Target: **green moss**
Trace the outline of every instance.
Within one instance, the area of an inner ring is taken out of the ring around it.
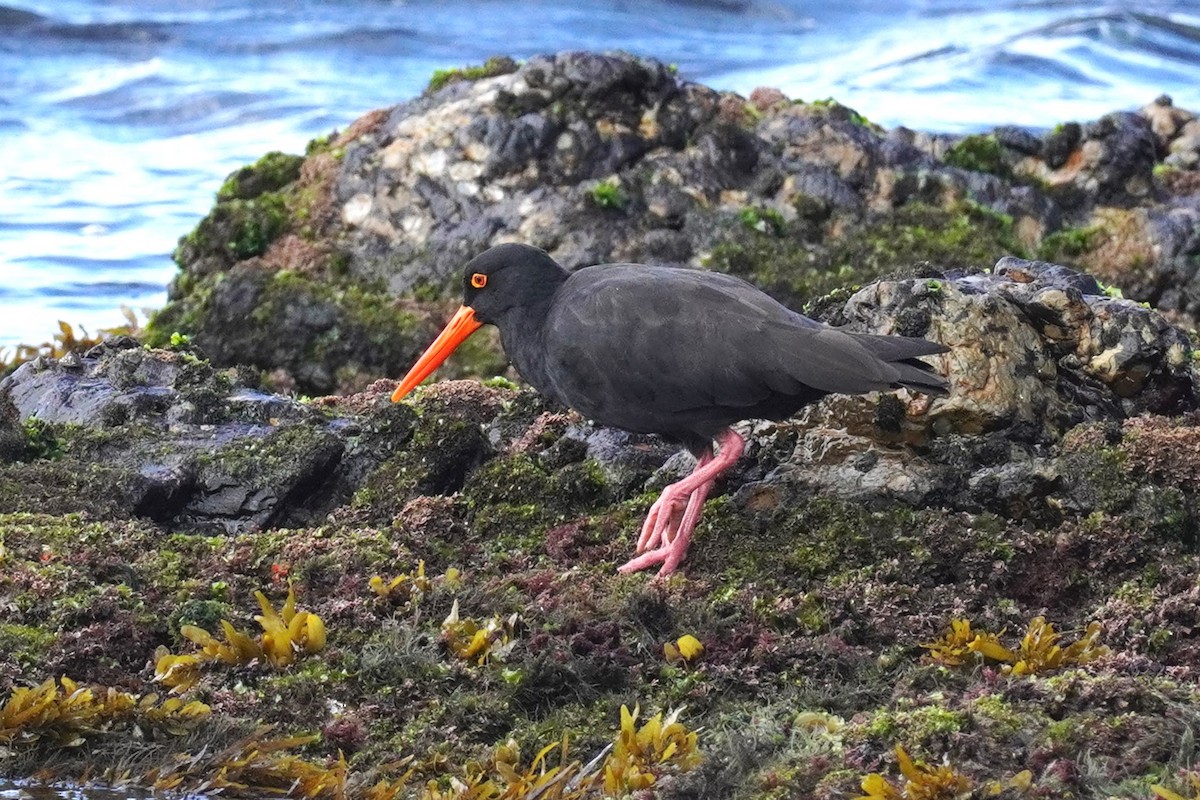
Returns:
[[[972,134],[964,137],[954,144],[946,153],[943,160],[947,165],[962,169],[993,174],[1002,177],[1008,177],[1012,173],[1004,158],[1004,149],[994,134]]]
[[[234,611],[228,603],[211,600],[197,600],[193,599],[184,602],[171,616],[169,621],[171,630],[177,633],[183,625],[192,625],[211,632],[219,631],[221,627],[221,620],[233,618]]]
[[[910,559],[924,560],[918,538],[908,538],[917,534],[922,526],[917,512],[903,507],[888,511],[868,512],[858,505],[818,497],[776,524],[787,541],[795,542],[794,548],[779,555],[789,571],[814,578],[824,577],[876,563],[889,552],[901,552]]]
[[[182,239],[173,256],[178,265],[185,268],[198,259],[211,254],[220,255],[231,262],[262,254],[272,242],[286,229],[289,217],[286,200],[283,195],[273,192],[266,192],[249,199],[235,199],[219,202],[194,230]]]
[[[593,203],[602,209],[611,210],[622,210],[628,205],[629,199],[618,183],[614,180],[605,180],[597,183],[590,191],[590,196]]]
[[[800,218],[777,236],[761,236],[740,224],[715,245],[704,261],[706,267],[746,278],[793,307],[848,286],[861,285],[886,274],[911,274],[915,265],[926,262],[945,267],[987,266],[1003,255],[1025,253],[1014,232],[1013,219],[976,203],[963,201],[947,208],[912,202],[819,247],[807,241],[811,222]]]
[[[1010,703],[1000,694],[992,694],[975,699],[970,705],[970,711],[977,719],[982,720],[991,734],[1001,738],[1018,734],[1024,730],[1029,730],[1034,724],[1027,713],[1023,713]]]
[[[1096,226],[1065,228],[1045,236],[1038,247],[1037,258],[1053,262],[1070,261],[1088,252],[1091,248],[1101,229]]]
[[[237,220],[227,246],[230,252],[239,259],[244,259],[264,253],[271,242],[284,230],[287,220],[286,204],[281,196],[272,193],[261,195],[253,201],[230,201],[230,213],[236,215]]]
[[[800,634],[815,635],[829,629],[831,618],[830,612],[818,592],[805,592],[781,609],[779,602],[780,592],[774,584],[763,592],[754,594],[750,604],[756,618],[771,629],[787,635]],[[715,603],[727,602],[732,599],[732,593],[727,597],[711,596],[710,600]]]
[[[1061,747],[1067,746],[1072,744],[1082,737],[1086,736],[1086,732],[1081,726],[1081,721],[1078,716],[1058,720],[1054,720],[1048,723],[1042,730],[1040,738],[1049,744]]]
[[[60,437],[64,427],[63,425],[45,422],[35,416],[31,416],[26,418],[22,425],[26,441],[26,457],[34,459],[57,459],[63,454],[64,442]]]
[[[273,696],[286,697],[292,706],[305,706],[318,705],[324,702],[335,688],[346,681],[348,674],[342,670],[332,668],[323,658],[301,657],[298,661],[284,671],[270,671],[263,675],[258,683],[259,690],[267,697]]]
[[[943,738],[970,728],[970,717],[966,712],[947,709],[938,705],[924,705],[908,710],[878,710],[863,731],[868,737],[880,739],[922,743]]]
[[[501,376],[496,376],[483,381],[483,385],[489,388],[496,388],[515,391],[519,388],[517,384],[505,377]]]
[[[473,81],[511,73],[518,68],[517,62],[507,56],[494,56],[481,65],[435,70],[425,90],[425,94],[432,94],[454,83],[465,81]]]
[[[1097,446],[1084,449],[1067,457],[1067,468],[1063,474],[1072,476],[1074,494],[1084,501],[1085,507],[1094,509],[1093,518],[1103,519],[1105,515],[1119,514],[1129,508],[1142,488],[1137,481],[1131,480],[1126,466],[1127,456],[1124,451],[1117,447]]]
[[[408,403],[393,405],[392,414],[399,415],[395,425],[395,435],[389,439],[397,451],[368,476],[363,487],[353,497],[353,506],[368,514],[368,518],[386,522],[399,518],[408,501],[418,495],[451,494],[461,487],[468,471],[475,467],[488,446],[478,425],[448,418],[443,414],[426,410],[417,417]]]
[[[217,193],[217,202],[236,200],[249,200],[259,197],[265,193],[278,191],[299,178],[301,167],[305,159],[301,156],[272,151],[263,156],[256,163],[241,168],[230,175]]]
[[[23,668],[33,670],[44,657],[47,650],[54,642],[56,637],[53,633],[33,626],[13,624],[0,622],[0,653],[5,653],[10,659]]]
[[[333,134],[328,134],[315,137],[306,144],[305,151],[305,156],[309,157],[329,151],[333,140]]]
[[[293,425],[279,428],[268,436],[239,438],[211,455],[198,458],[198,464],[204,471],[215,470],[237,481],[264,487],[291,486],[298,470],[307,464],[313,454],[339,447],[336,437],[326,431],[306,425]]]
[[[812,108],[822,110],[832,113],[857,125],[866,127],[872,125],[869,119],[855,110],[842,104],[833,97],[811,101],[807,105]],[[803,101],[794,101],[803,105]]]
[[[569,464],[558,470],[546,471],[527,454],[518,454],[493,459],[472,473],[463,488],[463,496],[473,513],[472,526],[476,534],[497,542],[503,548],[518,548],[526,552],[542,549],[542,534],[547,525],[563,522],[607,500],[608,488],[602,473],[592,462]]]
[[[543,523],[554,520],[553,515],[548,515],[543,507],[530,503],[499,503],[478,509],[472,520],[472,527],[498,549],[507,552],[531,553],[541,549]]]
[[[25,464],[17,463],[0,470],[0,514],[19,512],[66,514],[85,512],[118,518],[128,515],[129,499],[139,481],[138,476],[125,469],[64,456],[56,461],[36,461]]]
[[[188,285],[186,290],[180,290],[180,299],[171,302],[151,315],[142,331],[141,338],[145,345],[154,348],[168,348],[172,337],[179,334],[193,336],[201,329],[212,306],[212,291],[224,276],[218,275],[197,280],[188,272],[180,272],[177,282]]]
[[[1147,638],[1147,648],[1150,653],[1163,652],[1174,637],[1173,631],[1168,628],[1163,628],[1159,627],[1151,631]]]
[[[786,232],[787,226],[783,216],[777,210],[766,207],[746,207],[738,214],[740,222],[747,228],[762,233],[766,233],[778,236]]]

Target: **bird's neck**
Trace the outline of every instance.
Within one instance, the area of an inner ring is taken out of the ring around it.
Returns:
[[[556,396],[546,370],[546,349],[544,345],[545,323],[554,299],[554,292],[541,293],[518,306],[506,310],[501,318],[497,321],[505,353],[523,380],[545,395]]]

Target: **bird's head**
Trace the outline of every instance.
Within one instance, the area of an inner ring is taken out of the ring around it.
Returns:
[[[544,251],[528,245],[511,243],[495,246],[470,261],[465,268],[463,282],[463,303],[444,329],[408,372],[391,397],[394,402],[399,401],[431,374],[455,349],[483,324],[499,324],[512,310],[535,305],[550,297],[566,277],[567,272]]]

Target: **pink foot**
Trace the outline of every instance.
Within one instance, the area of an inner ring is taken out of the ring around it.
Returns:
[[[643,524],[635,552],[640,554],[664,545],[674,538],[682,519],[680,515],[686,512],[697,490],[689,490],[683,486],[685,480],[667,486],[651,507]],[[693,474],[712,461],[712,452],[705,452],[693,470]]]
[[[695,525],[698,520],[705,500],[715,481],[710,481],[692,492],[689,497],[681,518],[676,514],[671,515],[674,523],[658,540],[652,542],[651,546],[660,542],[662,544],[648,551],[638,550],[642,553],[617,569],[620,573],[627,574],[647,568],[656,564],[663,564],[657,576],[665,576],[674,572],[686,554]]]
[[[716,455],[706,453],[689,476],[667,487],[651,508],[643,525],[636,548],[637,556],[619,568],[619,573],[628,574],[660,563],[659,577],[672,574],[685,557],[694,528],[702,510],[703,504],[719,475],[738,460],[744,449],[744,439],[728,428],[717,437],[719,448]]]

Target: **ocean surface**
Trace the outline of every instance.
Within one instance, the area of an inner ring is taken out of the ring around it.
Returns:
[[[973,131],[1008,122],[1044,129],[1062,120],[1088,120],[1111,110],[1135,108],[1166,92],[1185,108],[1200,110],[1200,0],[1168,0],[1110,4],[1086,0],[582,0],[561,3],[488,0],[275,0],[10,0],[0,7],[0,348],[48,340],[61,319],[90,331],[124,322],[119,308],[152,309],[163,304],[175,242],[207,212],[225,175],[270,150],[301,152],[307,140],[421,92],[433,70],[482,62],[494,53],[522,57],[565,49],[621,49],[675,63],[686,78],[745,93],[767,84],[805,100],[833,96],[882,124],[945,131]]]

